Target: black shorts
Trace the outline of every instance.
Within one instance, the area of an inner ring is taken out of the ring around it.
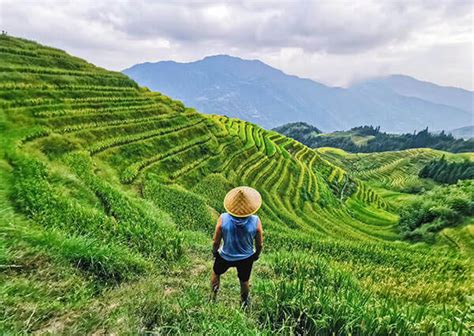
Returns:
[[[248,258],[242,260],[234,261],[228,261],[224,259],[218,254],[214,261],[213,270],[218,276],[224,273],[231,267],[237,267],[238,277],[241,282],[245,282],[249,280],[253,265],[254,259],[253,255]]]

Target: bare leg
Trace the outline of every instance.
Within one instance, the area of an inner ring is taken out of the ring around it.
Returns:
[[[249,294],[249,289],[250,285],[249,281],[244,281],[246,282],[240,281],[241,295],[241,304],[245,304],[249,303],[247,301]]]
[[[220,276],[218,275],[213,271],[212,273],[211,280],[211,299],[212,301],[216,301],[217,295],[219,289],[220,283]]]

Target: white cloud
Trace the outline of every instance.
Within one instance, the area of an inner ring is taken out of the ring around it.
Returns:
[[[469,0],[435,1],[379,1],[375,0],[357,1],[214,1],[153,1],[149,0],[53,1],[0,0],[0,25],[12,35],[25,37],[60,48],[103,67],[119,70],[140,62],[168,59],[187,61],[198,59],[211,54],[231,54],[245,58],[258,58],[289,73],[311,78],[332,85],[346,85],[356,79],[391,73],[401,73],[446,85],[458,86],[473,89],[472,71],[473,17],[473,5]]]

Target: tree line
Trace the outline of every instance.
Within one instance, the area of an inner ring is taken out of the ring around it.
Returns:
[[[458,180],[474,179],[474,162],[466,159],[462,162],[448,162],[445,157],[445,154],[439,159],[434,159],[427,164],[421,169],[419,173],[419,177],[426,178],[430,178],[436,181],[441,183],[454,184],[458,182]]]
[[[368,152],[395,151],[416,148],[431,148],[455,153],[464,152],[470,152],[474,150],[474,139],[467,140],[454,138],[451,134],[447,134],[443,131],[438,134],[431,133],[427,128],[417,132],[401,134],[393,134],[381,132],[379,126],[366,125],[352,128],[348,131],[335,132],[327,134],[320,134],[319,130],[313,126],[303,123],[294,123],[281,126],[274,130],[298,141],[312,148],[325,147],[331,147],[340,148],[346,151],[355,153],[360,152]],[[371,136],[364,144],[358,144],[353,141],[353,136],[360,136],[364,137]]]

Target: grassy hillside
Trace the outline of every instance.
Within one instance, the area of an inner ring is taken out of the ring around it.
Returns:
[[[474,154],[470,153],[454,154],[436,150],[423,148],[421,149],[412,149],[400,151],[375,153],[362,153],[352,154],[340,149],[326,147],[315,150],[327,160],[345,169],[350,172],[352,176],[364,181],[377,189],[382,188],[387,190],[410,193],[414,193],[429,189],[436,185],[435,181],[428,179],[421,179],[418,175],[421,169],[432,160],[444,157],[451,162],[464,162],[466,159],[470,161],[474,161]]]
[[[446,244],[450,245],[454,248],[464,250],[471,256],[473,250],[474,232],[474,224],[472,214],[474,210],[474,195],[473,180],[461,181],[454,185],[441,184],[430,178],[421,178],[418,173],[429,163],[442,158],[451,163],[456,163],[464,169],[466,164],[471,165],[474,160],[474,153],[455,154],[429,149],[413,149],[404,151],[362,154],[351,154],[337,148],[321,148],[316,151],[326,159],[346,169],[352,177],[361,179],[373,188],[387,203],[391,207],[401,214],[401,222],[397,229],[403,236],[418,240],[434,240],[441,245]],[[407,231],[407,222],[415,226]]]
[[[140,87],[122,74],[106,71],[60,51],[18,38],[0,36],[0,43],[0,214],[0,333],[81,334],[91,333],[224,334],[395,334],[455,332],[465,334],[472,325],[468,299],[473,290],[470,251],[401,242],[394,228],[397,218],[388,204],[374,189],[318,153],[291,139],[239,120],[201,114],[163,95]],[[238,306],[238,286],[234,271],[224,277],[222,292],[217,305],[208,304],[209,278],[211,268],[210,239],[218,213],[223,211],[222,200],[228,188],[243,184],[253,186],[262,193],[264,204],[259,214],[264,226],[266,241],[263,257],[256,264],[252,289],[253,305],[250,311],[241,311]]]

